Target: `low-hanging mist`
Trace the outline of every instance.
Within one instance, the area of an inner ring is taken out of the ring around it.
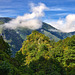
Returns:
[[[42,27],[42,23],[41,18],[42,17],[45,15],[44,12],[44,10],[49,10],[49,8],[44,5],[46,4],[40,3],[37,5],[36,5],[33,3],[32,3],[30,4],[31,8],[30,11],[31,9],[31,13],[24,14],[23,16],[19,16],[15,19],[13,19],[7,23],[4,24],[4,28],[16,29],[18,27],[23,27],[28,28],[34,30]]]
[[[71,14],[67,15],[64,19],[60,19],[56,21],[50,22],[51,25],[58,29],[59,29],[64,32],[71,32],[75,31],[75,14]]]

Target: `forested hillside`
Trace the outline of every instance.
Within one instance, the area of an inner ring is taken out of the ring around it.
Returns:
[[[11,52],[10,47],[8,44],[9,43],[6,43],[3,39],[1,35],[0,38],[0,75],[19,75],[18,72],[19,72],[16,67],[12,64],[14,62],[14,58],[9,57],[11,56]],[[21,75],[21,74],[20,73],[20,75]]]
[[[0,33],[3,37],[6,42],[11,46],[12,52],[13,55],[11,56],[15,56],[16,51],[17,51],[22,47],[22,43],[25,39],[26,40],[27,35],[30,35],[31,34],[33,30],[26,28],[20,27],[16,29],[11,29],[5,28],[7,29],[3,28],[3,24],[8,22],[12,20],[12,18],[5,17],[1,17],[0,20]],[[37,29],[37,31],[45,35],[46,36],[48,36],[50,40],[54,39],[56,41],[60,41],[58,40],[63,39],[67,37],[72,37],[70,36],[75,35],[75,32],[66,33],[59,30],[46,23],[43,22],[42,24],[42,28]]]
[[[67,37],[67,38],[63,40],[59,40],[58,42],[53,41],[55,40],[50,40],[49,37],[45,36],[45,35],[38,32],[38,31],[34,31],[28,36],[27,36],[26,40],[23,42],[22,47],[16,54],[14,58],[10,57],[11,55],[11,51],[9,45],[5,42],[4,41],[1,35],[0,40],[0,75],[75,75],[75,35],[71,37]]]

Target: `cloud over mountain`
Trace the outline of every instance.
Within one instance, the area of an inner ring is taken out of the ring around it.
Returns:
[[[15,19],[11,20],[9,23],[5,23],[4,26],[6,28],[16,29],[18,27],[25,27],[30,29],[34,29],[32,30],[37,29],[42,27],[42,21],[39,19],[45,15],[44,12],[44,10],[49,10],[49,8],[44,5],[46,4],[40,3],[37,5],[36,5],[33,3],[32,3],[30,5],[31,7],[30,11],[31,9],[31,13],[24,14],[23,16],[19,16]]]
[[[58,29],[62,30],[64,32],[70,32],[75,31],[75,14],[71,14],[67,15],[65,19],[60,19],[57,21],[56,21],[49,23]]]

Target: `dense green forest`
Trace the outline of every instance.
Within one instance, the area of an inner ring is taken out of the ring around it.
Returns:
[[[22,48],[17,52],[16,53],[15,58],[11,57],[12,53],[11,49],[10,51],[10,47],[3,39],[1,35],[0,38],[0,75],[75,75],[75,35],[74,35],[71,37],[67,37],[67,38],[63,40],[59,40],[58,42],[53,41],[55,40],[50,40],[50,38],[49,38],[43,34],[38,32],[39,31],[32,31],[32,33],[31,34],[27,36],[26,40],[22,43]]]
[[[2,35],[4,40],[6,41],[4,42],[7,42],[11,47],[12,52],[12,56],[15,57],[15,53],[19,50],[20,50],[20,48],[22,47],[22,43],[25,39],[26,40],[27,35],[30,35],[31,34],[33,30],[23,27],[17,27],[16,29],[12,29],[6,28],[3,27],[5,23],[7,23],[13,19],[14,18],[6,17],[0,17],[0,35]],[[59,41],[60,39],[64,39],[68,37],[70,37],[74,35],[75,35],[75,31],[73,32],[68,32],[70,33],[63,32],[60,30],[56,28],[51,25],[44,22],[42,22],[42,27],[36,30],[39,32],[43,34],[48,37],[49,37],[50,40],[54,39],[55,41]]]

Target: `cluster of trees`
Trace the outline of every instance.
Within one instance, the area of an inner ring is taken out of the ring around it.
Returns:
[[[12,53],[11,52],[13,51],[10,50],[10,46],[8,45],[9,44],[4,41],[2,36],[0,36],[0,75],[22,75],[15,65],[14,65],[16,61],[15,58],[13,58],[11,57]]]
[[[40,33],[36,31],[33,31],[28,37],[27,35],[27,39],[23,42],[22,47],[16,54],[14,58],[11,57],[11,51],[9,45],[5,42],[4,41],[2,37],[0,37],[0,75],[75,75],[75,35],[71,37],[67,37],[67,38],[63,40],[58,40],[60,41],[56,42],[53,40],[51,40],[43,34]]]

